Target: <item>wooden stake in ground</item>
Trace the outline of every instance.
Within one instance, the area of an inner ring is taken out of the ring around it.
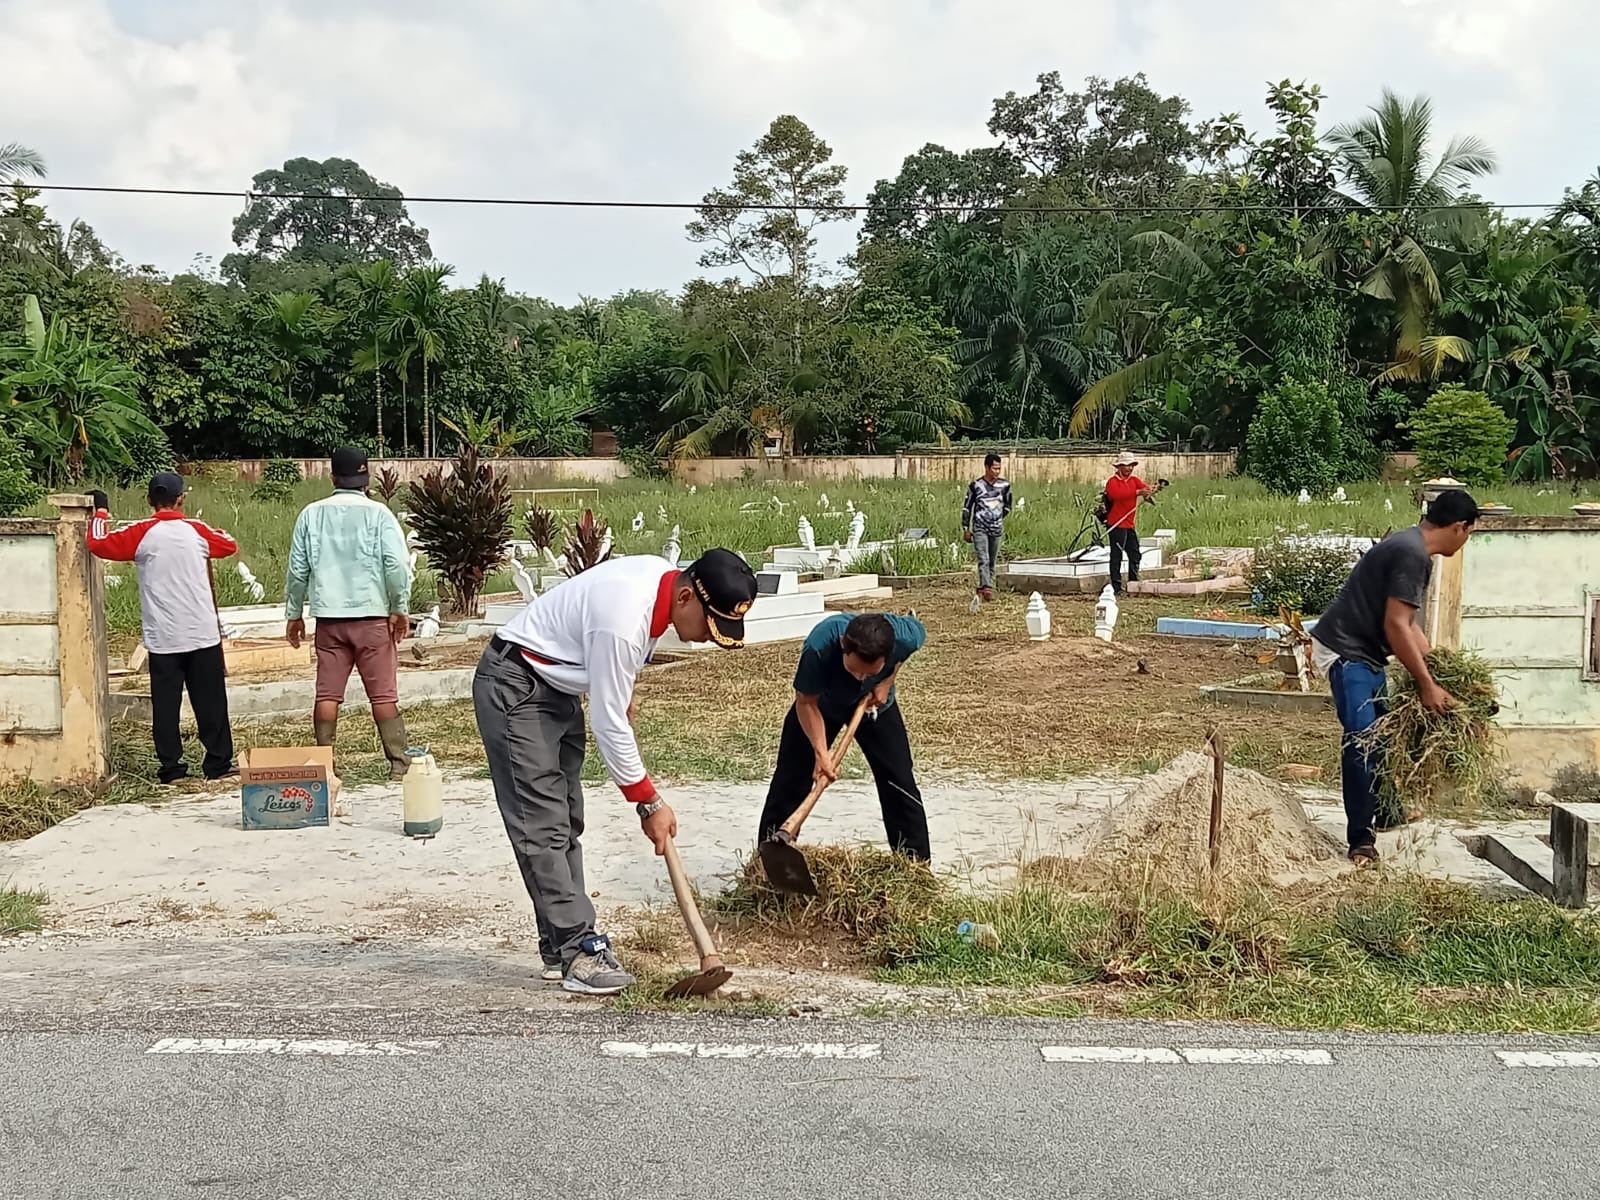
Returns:
[[[1213,784],[1210,813],[1208,845],[1210,871],[1215,873],[1219,867],[1221,844],[1221,830],[1225,769],[1225,750],[1223,736],[1219,728],[1213,727],[1207,739],[1209,750],[1214,760]]]

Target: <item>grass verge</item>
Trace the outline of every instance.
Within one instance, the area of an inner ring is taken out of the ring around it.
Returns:
[[[1600,915],[1567,913],[1539,899],[1496,899],[1458,884],[1378,873],[1295,894],[1240,890],[1193,894],[1134,885],[1077,892],[1026,874],[1015,887],[985,895],[967,895],[922,868],[881,850],[815,846],[807,852],[821,895],[806,901],[773,892],[755,864],[710,906],[723,918],[792,932],[823,927],[849,938],[880,981],[909,985],[986,989],[985,1011],[1032,1015],[1110,1015],[1251,1021],[1295,1027],[1427,1032],[1510,1031],[1582,1032],[1600,1030]],[[957,931],[964,920],[982,927],[975,936]]]
[[[41,908],[47,901],[45,893],[34,891],[22,891],[10,888],[0,888],[0,936],[42,929]]]

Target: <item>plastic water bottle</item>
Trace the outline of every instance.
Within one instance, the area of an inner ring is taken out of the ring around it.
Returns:
[[[998,933],[992,924],[976,923],[969,920],[962,920],[957,927],[956,932],[963,942],[983,948],[996,948],[999,944]]]

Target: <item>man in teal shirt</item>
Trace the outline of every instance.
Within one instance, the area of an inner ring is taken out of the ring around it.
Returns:
[[[776,767],[761,815],[758,838],[764,841],[802,802],[816,782],[836,780],[829,747],[838,732],[849,721],[859,701],[867,695],[869,711],[855,737],[874,775],[888,842],[893,849],[921,862],[930,859],[929,835],[923,803],[915,778],[907,731],[896,699],[895,682],[900,666],[926,641],[926,628],[913,616],[870,613],[831,615],[818,624],[805,641],[794,681],[795,701],[784,721]]]
[[[288,641],[297,648],[304,639],[306,606],[315,619],[316,679],[314,730],[317,745],[335,745],[338,715],[352,669],[359,671],[394,779],[403,779],[408,766],[406,729],[398,707],[397,646],[409,633],[410,565],[405,539],[397,519],[386,505],[368,498],[368,455],[356,448],[340,448],[332,456],[333,495],[308,506],[299,515],[294,528],[285,589]]]

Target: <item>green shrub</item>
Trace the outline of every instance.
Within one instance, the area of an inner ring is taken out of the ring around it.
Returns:
[[[45,495],[46,489],[34,479],[27,456],[19,444],[8,431],[0,428],[0,516],[12,516],[33,506]]]
[[[252,495],[255,500],[270,503],[281,503],[288,500],[293,496],[294,488],[292,484],[279,480],[263,478],[253,489]]]
[[[1484,486],[1503,480],[1508,449],[1515,431],[1514,422],[1484,393],[1449,384],[1435,393],[1409,423],[1418,457],[1418,468],[1424,478],[1451,476],[1470,486]]]
[[[129,460],[117,464],[114,470],[114,478],[118,486],[144,489],[152,476],[158,472],[174,470],[176,466],[176,455],[165,433],[136,431],[122,436],[123,444],[129,455]]]
[[[1280,538],[1258,548],[1248,581],[1256,596],[1255,603],[1258,610],[1274,616],[1281,606],[1309,615],[1322,613],[1332,601],[1350,574],[1353,564],[1352,552],[1335,547],[1319,545],[1296,539]]]
[[[647,450],[639,447],[623,447],[619,450],[618,457],[630,476],[643,479],[664,479],[670,477],[671,472],[666,461]]]
[[[1344,454],[1341,420],[1338,407],[1322,384],[1289,381],[1263,394],[1247,435],[1248,472],[1273,491],[1292,495],[1303,488],[1317,495],[1327,495],[1335,485]]]
[[[1350,376],[1340,375],[1330,384],[1329,393],[1339,412],[1341,428],[1341,449],[1338,476],[1341,481],[1376,480],[1380,475],[1387,453],[1380,445],[1382,421],[1369,396],[1367,386],[1363,381]]]
[[[261,482],[265,484],[269,483],[282,484],[291,486],[302,482],[303,476],[299,463],[289,459],[272,459],[265,464],[261,476]]]

